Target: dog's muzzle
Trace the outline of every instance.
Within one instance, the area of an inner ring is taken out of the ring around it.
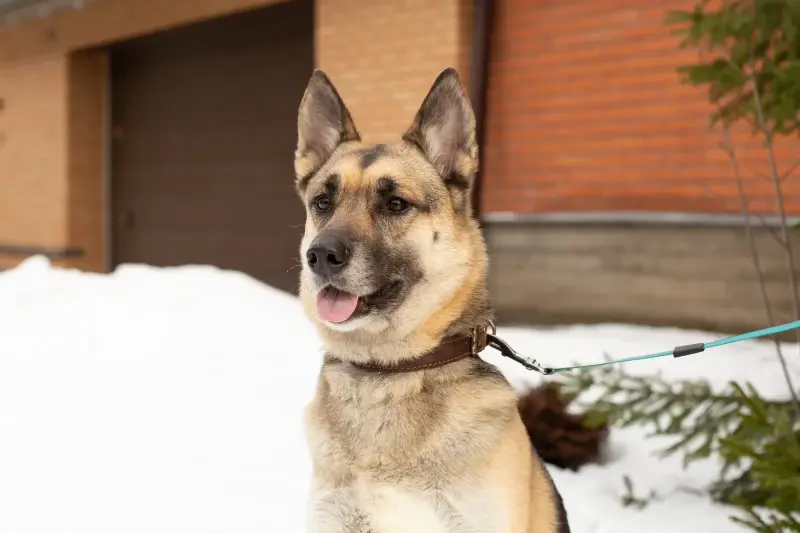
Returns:
[[[316,275],[326,280],[339,273],[348,265],[352,254],[352,247],[349,239],[343,235],[338,233],[322,233],[313,240],[306,253],[306,261],[311,271]]]

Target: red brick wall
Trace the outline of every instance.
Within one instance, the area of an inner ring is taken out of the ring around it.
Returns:
[[[738,198],[727,155],[720,149],[721,131],[708,131],[709,106],[704,90],[681,85],[675,67],[696,61],[698,52],[678,50],[679,39],[663,23],[666,10],[691,6],[695,2],[682,0],[666,7],[662,0],[600,0],[559,2],[539,0],[502,0],[497,3],[497,24],[494,36],[488,105],[488,137],[483,156],[485,173],[484,202],[486,212],[513,211],[522,212],[642,210],[696,212],[738,212]],[[772,183],[757,174],[768,173],[766,153],[745,127],[736,132],[734,139],[754,211],[775,213]],[[782,172],[788,170],[800,160],[800,139],[779,142],[778,161]],[[800,172],[784,183],[790,213],[800,216]]]
[[[365,142],[396,141],[408,127],[437,75],[446,67],[457,67],[468,87],[468,50],[467,41],[470,37],[471,0],[383,0],[370,3],[366,0],[316,0],[315,63],[330,76],[348,107]]]

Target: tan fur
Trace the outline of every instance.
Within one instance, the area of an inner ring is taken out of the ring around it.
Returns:
[[[372,147],[361,143],[350,116],[327,78],[316,72],[301,103],[296,164],[299,193],[309,211],[301,252],[323,231],[347,231],[361,239],[372,239],[415,259],[413,266],[424,274],[409,288],[404,300],[386,316],[372,315],[345,326],[325,323],[318,318],[314,301],[321,285],[304,262],[300,293],[305,311],[321,335],[327,352],[314,399],[307,409],[308,436],[314,474],[307,531],[318,533],[560,533],[555,489],[531,445],[519,414],[515,391],[497,371],[479,359],[467,359],[439,368],[404,374],[374,374],[357,370],[350,362],[395,362],[420,356],[435,347],[443,337],[491,321],[486,284],[488,261],[483,237],[469,210],[469,193],[444,183],[451,172],[471,181],[478,166],[472,111],[455,72],[446,70],[438,79],[403,141],[384,147],[369,165],[363,163],[364,152]],[[397,195],[433,206],[386,223],[370,212],[371,192],[385,176],[397,181]],[[356,251],[345,280],[347,291],[365,295],[378,290],[370,257]],[[334,175],[338,186],[336,211],[323,223],[316,222],[309,206]],[[310,105],[322,101],[335,108]]]

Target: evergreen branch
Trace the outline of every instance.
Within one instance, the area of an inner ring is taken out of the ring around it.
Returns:
[[[590,421],[625,427],[637,426],[646,428],[651,436],[670,436],[678,438],[659,452],[663,457],[682,452],[685,466],[716,453],[722,455],[723,463],[720,477],[724,480],[728,473],[739,468],[746,457],[741,454],[723,453],[724,439],[749,439],[751,446],[759,450],[772,435],[772,422],[766,421],[787,417],[792,420],[793,401],[768,401],[760,398],[751,387],[747,393],[737,383],[731,383],[723,392],[714,392],[705,380],[692,380],[669,384],[659,376],[628,376],[618,369],[607,368],[599,371],[579,370],[561,377],[561,389],[580,406],[593,412]],[[753,422],[743,423],[743,413],[756,412],[766,433],[753,432]]]

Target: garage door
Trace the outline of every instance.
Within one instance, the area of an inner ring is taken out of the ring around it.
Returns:
[[[298,249],[304,211],[293,189],[293,154],[296,141],[296,111],[313,66],[313,1],[304,0],[289,2],[181,28],[127,42],[112,49],[112,195],[114,264],[134,262],[160,266],[206,264],[241,271],[286,291],[296,291]]]

